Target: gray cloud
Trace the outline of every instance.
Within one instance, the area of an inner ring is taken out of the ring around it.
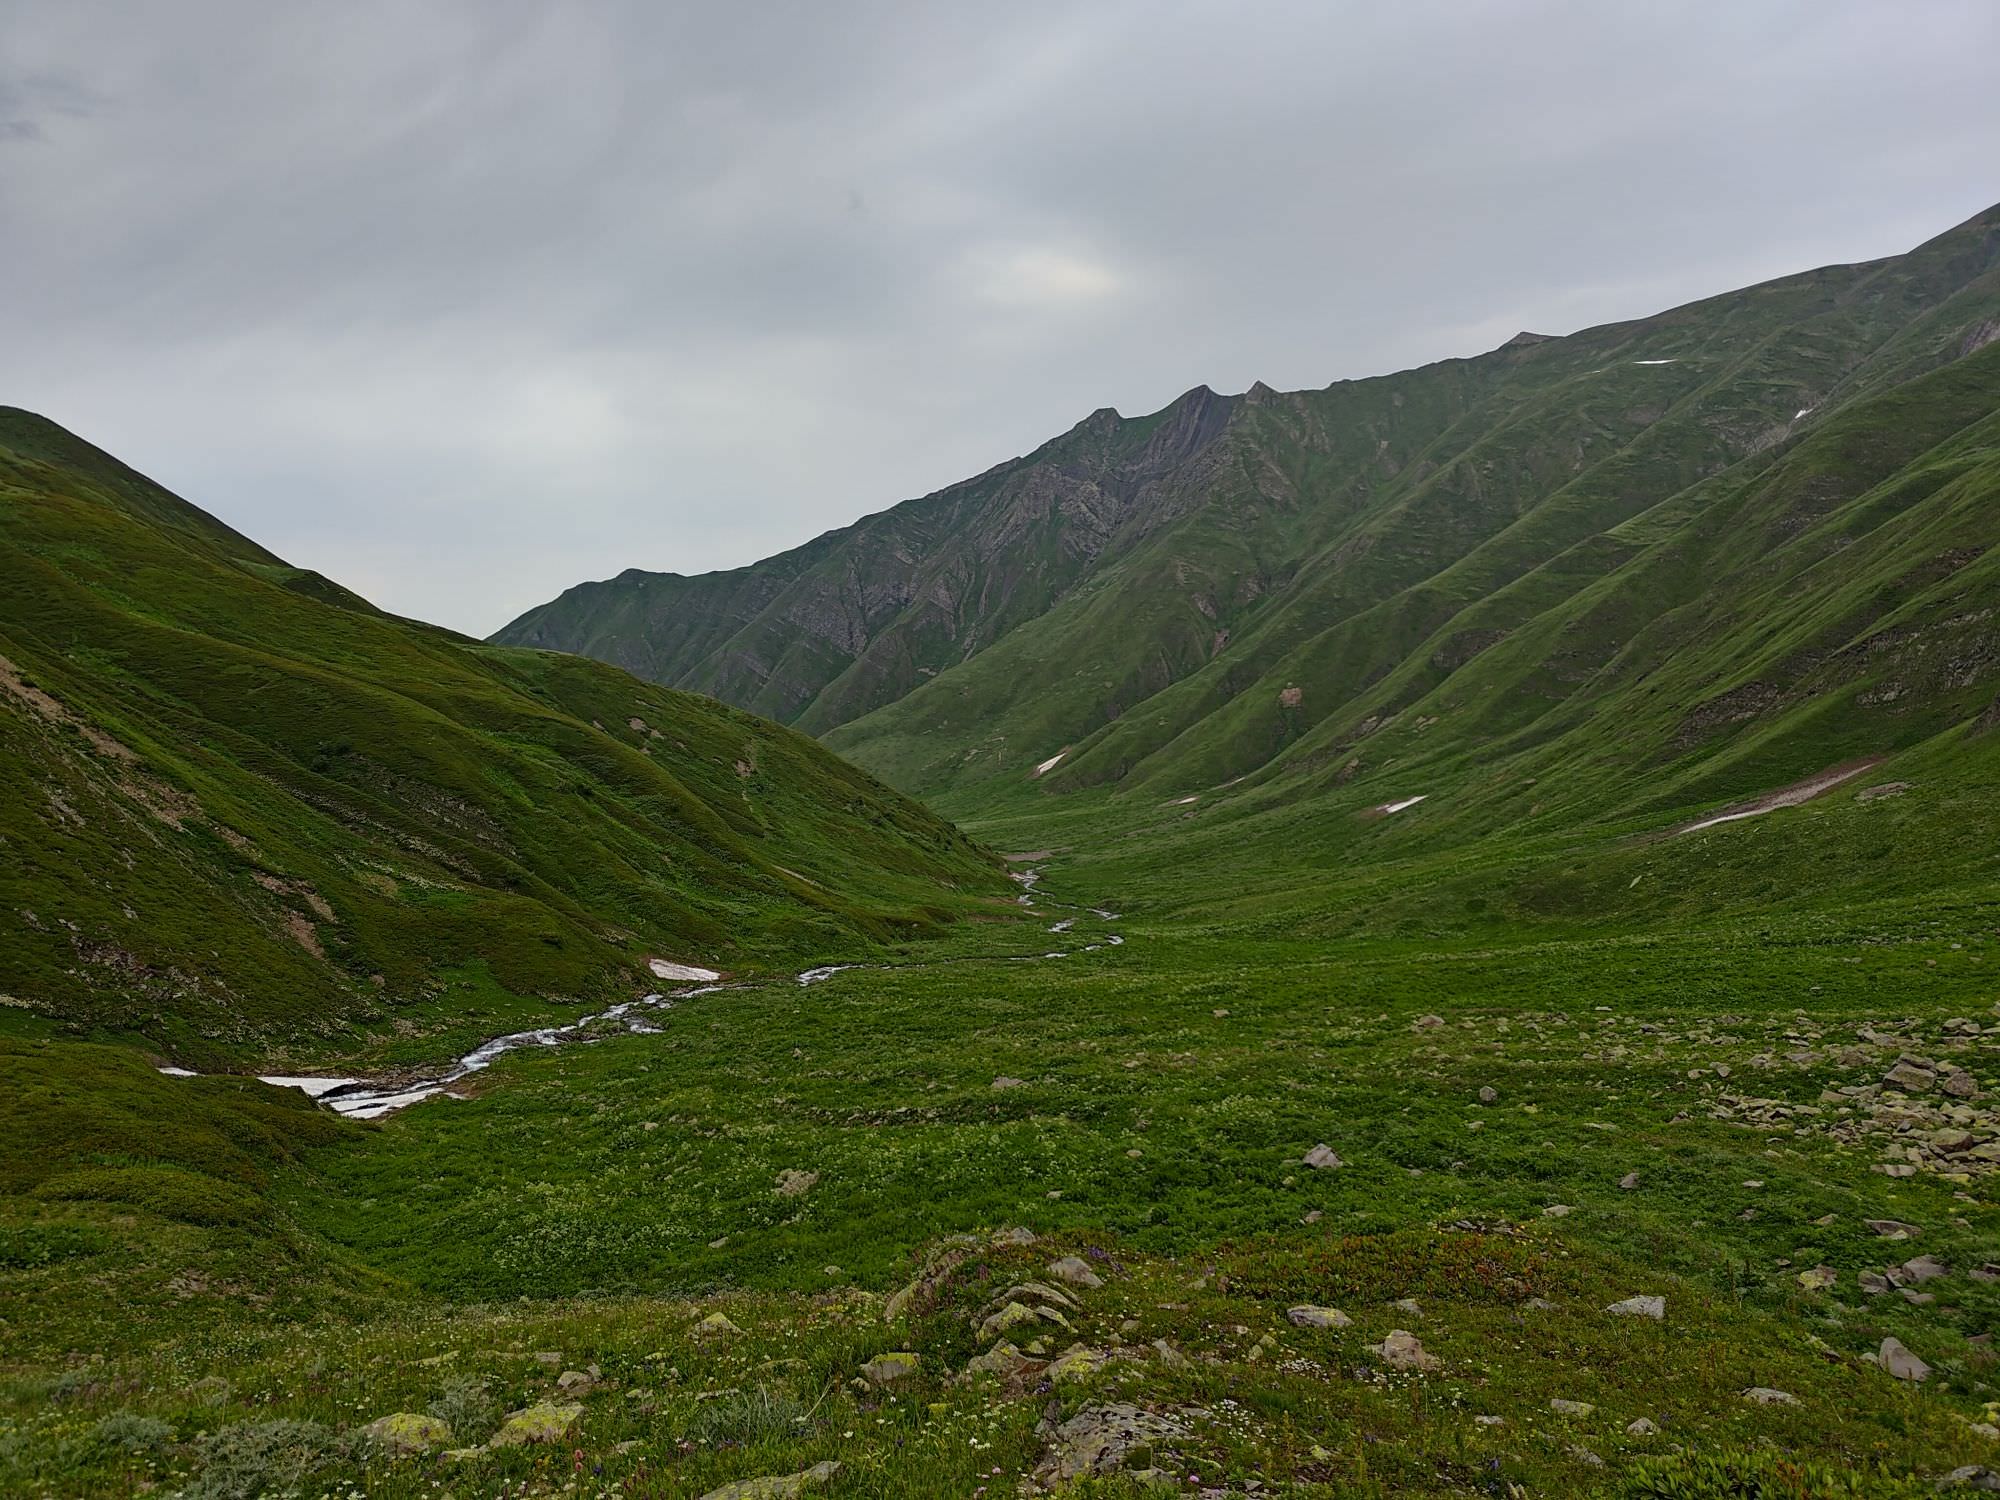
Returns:
[[[687,571],[740,564],[1034,446],[1099,405],[1150,411],[1192,384],[1306,386],[1488,348],[1522,327],[1564,332],[1811,265],[1901,250],[2000,198],[1990,147],[2000,136],[2000,12],[1983,0],[1762,0],[1723,8],[1609,7],[1583,0],[1241,6],[1168,0],[993,6],[863,0],[722,7],[469,0],[306,7],[191,0],[173,6],[29,0],[0,17],[0,212],[13,295],[0,356],[0,399],[46,411],[288,555],[403,611],[482,632],[575,580],[638,565]]]

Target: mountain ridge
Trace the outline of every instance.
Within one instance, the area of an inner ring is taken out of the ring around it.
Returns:
[[[1630,555],[1620,529],[1740,465],[1767,463],[1851,404],[1979,352],[2000,325],[2000,206],[1897,256],[1807,271],[1627,320],[1311,390],[1281,393],[1259,383],[1235,397],[1197,386],[1154,414],[1126,419],[1105,407],[1029,454],[742,570],[669,581],[627,570],[618,585],[582,585],[498,633],[496,639],[588,653],[788,719],[902,786],[962,811],[1021,791],[1209,783],[1255,772],[1461,614],[1553,566],[1609,568]],[[1462,666],[1491,644],[1474,620],[1429,653]],[[723,580],[755,608],[716,609]],[[1060,750],[1064,760],[1040,777],[1029,772]]]

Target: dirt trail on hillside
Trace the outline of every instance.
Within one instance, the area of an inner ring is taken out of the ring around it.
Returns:
[[[1685,835],[1729,822],[1750,818],[1779,809],[1803,804],[1883,763],[1885,756],[1877,755],[1835,766],[1788,786],[1736,805],[1673,830],[1673,836]]]

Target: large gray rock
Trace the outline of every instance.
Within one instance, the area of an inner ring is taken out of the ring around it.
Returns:
[[[1401,1369],[1427,1371],[1437,1368],[1439,1361],[1425,1349],[1418,1338],[1407,1330],[1393,1329],[1375,1350],[1390,1367]]]
[[[1306,1153],[1303,1159],[1305,1165],[1322,1170],[1342,1167],[1345,1163],[1331,1147],[1322,1142],[1316,1145]]]
[[[1644,1317],[1663,1321],[1665,1313],[1665,1297],[1660,1295],[1637,1295],[1609,1305],[1605,1311],[1615,1315]]]
[[[566,1440],[575,1432],[584,1410],[581,1404],[536,1403],[510,1414],[489,1440],[487,1446],[495,1448],[536,1443],[548,1443]]]
[[[1155,1448],[1188,1437],[1188,1429],[1177,1418],[1124,1402],[1088,1406],[1047,1433],[1050,1448],[1031,1475],[1040,1484],[1056,1485],[1087,1478],[1113,1475],[1134,1466],[1133,1459],[1144,1459],[1144,1467],[1152,1468]]]
[[[1351,1325],[1352,1319],[1342,1311],[1335,1308],[1304,1304],[1288,1308],[1286,1316],[1295,1326],[1328,1329],[1344,1329]]]
[[[1741,1392],[1743,1399],[1754,1404],[1796,1406],[1800,1404],[1797,1398],[1790,1393],[1770,1387],[1754,1386]]]
[[[1931,1372],[1928,1365],[1892,1335],[1882,1341],[1878,1356],[1882,1368],[1897,1379],[1915,1383],[1925,1382]]]
[[[700,1500],[791,1500],[809,1490],[825,1486],[841,1468],[839,1461],[827,1460],[801,1471],[789,1475],[763,1476],[731,1482],[706,1493]]]
[[[1088,1290],[1102,1287],[1103,1281],[1084,1260],[1075,1256],[1066,1256],[1051,1263],[1047,1270],[1051,1276],[1072,1286]]]

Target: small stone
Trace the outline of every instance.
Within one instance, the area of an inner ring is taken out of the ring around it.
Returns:
[[[1646,1317],[1655,1320],[1663,1320],[1665,1312],[1665,1297],[1660,1295],[1638,1295],[1610,1305],[1604,1311],[1615,1315]]]
[[[990,1086],[994,1090],[1009,1090],[1028,1086],[1024,1080],[1009,1076],[1002,1075],[994,1078]]]
[[[1328,1329],[1343,1329],[1351,1326],[1353,1320],[1340,1309],[1307,1304],[1290,1307],[1285,1315],[1294,1326]]]
[[[1083,1259],[1073,1256],[1066,1256],[1051,1263],[1048,1268],[1049,1274],[1059,1280],[1073,1286],[1085,1289],[1095,1289],[1103,1286],[1103,1281]]]
[[[1559,1415],[1579,1418],[1588,1416],[1596,1410],[1594,1403],[1577,1401],[1561,1398],[1552,1398],[1549,1403],[1550,1410]]]
[[[819,1180],[819,1173],[788,1168],[780,1173],[774,1191],[776,1195],[786,1197],[801,1196],[811,1190]]]
[[[714,1312],[702,1319],[694,1326],[693,1333],[697,1339],[740,1336],[744,1331],[725,1315],[719,1312]]]
[[[1437,1358],[1426,1351],[1416,1336],[1406,1330],[1393,1329],[1375,1350],[1390,1367],[1422,1371],[1435,1369],[1438,1364]]]
[[[562,1441],[572,1434],[580,1421],[584,1409],[581,1404],[536,1403],[510,1414],[488,1442],[489,1448]]]
[[[1636,1171],[1631,1171],[1618,1181],[1619,1188],[1629,1191],[1638,1188],[1640,1181],[1640,1174]]]
[[[1153,1340],[1151,1347],[1162,1364],[1170,1370],[1182,1370],[1191,1367],[1191,1362],[1163,1338]]]
[[[1797,1398],[1788,1392],[1768,1387],[1754,1386],[1742,1392],[1742,1398],[1754,1404],[1796,1406],[1800,1404]]]
[[[910,1352],[893,1352],[878,1356],[861,1367],[861,1375],[870,1385],[879,1389],[894,1383],[916,1372],[921,1363],[920,1355]]]
[[[1441,1028],[1445,1023],[1442,1017],[1434,1014],[1425,1014],[1412,1023],[1411,1030],[1429,1030]]]
[[[1657,1434],[1659,1430],[1658,1426],[1650,1418],[1640,1417],[1628,1424],[1624,1430],[1628,1436],[1637,1437],[1643,1437]]]
[[[1918,1226],[1890,1219],[1865,1219],[1863,1224],[1877,1235],[1894,1240],[1903,1240],[1917,1237],[1922,1232]]]
[[[1414,1317],[1422,1315],[1420,1306],[1415,1298],[1402,1298],[1393,1303],[1397,1310]]]
[[[421,1413],[397,1412],[383,1416],[368,1424],[362,1430],[363,1434],[377,1446],[393,1453],[408,1454],[426,1453],[447,1446],[452,1436],[449,1426],[438,1418]]]
[[[1977,1083],[1971,1074],[1963,1070],[1955,1070],[1946,1076],[1942,1084],[1944,1092],[1954,1097],[1968,1099],[1975,1097],[1978,1093]]]
[[[1481,1103],[1490,1104],[1497,1102],[1499,1096],[1498,1091],[1490,1086],[1482,1086],[1478,1092],[1478,1097]]]
[[[1553,1204],[1545,1207],[1543,1211],[1544,1216],[1551,1217],[1565,1217],[1574,1212],[1574,1206],[1565,1204]]]
[[[558,1378],[556,1384],[558,1391],[570,1395],[579,1395],[587,1393],[594,1384],[593,1378],[585,1372],[576,1370],[565,1370]]]
[[[1016,1226],[999,1232],[993,1238],[992,1242],[996,1247],[1015,1246],[1026,1246],[1036,1243],[1037,1237],[1033,1232],[1023,1227]]]
[[[1897,1339],[1892,1336],[1883,1340],[1878,1355],[1882,1367],[1891,1375],[1899,1380],[1920,1383],[1928,1379],[1930,1367]]]
[[[1303,1159],[1305,1165],[1321,1170],[1338,1168],[1344,1166],[1344,1162],[1330,1146],[1322,1142],[1316,1145],[1306,1153]]]
[[[1497,1427],[1505,1425],[1505,1419],[1496,1415],[1475,1415],[1472,1420],[1475,1424],[1484,1427]]]
[[[1802,1287],[1809,1291],[1824,1290],[1836,1284],[1839,1275],[1835,1269],[1821,1264],[1809,1270],[1798,1273],[1797,1279]]]
[[[1934,1256],[1927,1254],[1904,1262],[1901,1269],[1910,1282],[1921,1284],[1948,1274],[1948,1266]]]

